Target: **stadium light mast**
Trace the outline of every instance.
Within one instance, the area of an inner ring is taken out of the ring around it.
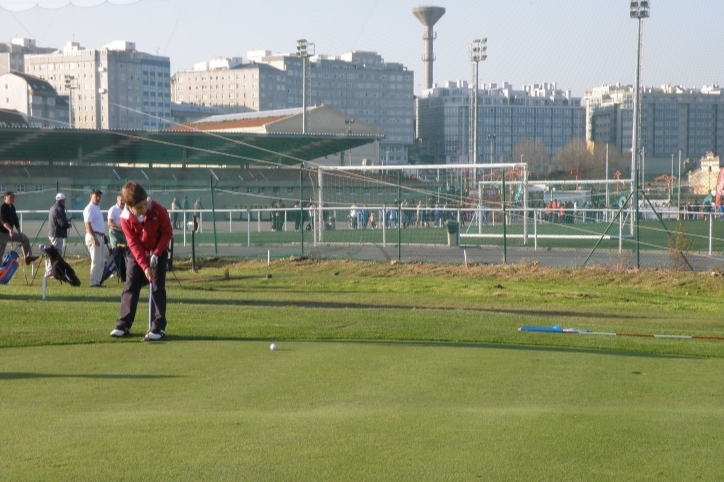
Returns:
[[[479,63],[487,59],[487,38],[473,40],[468,46],[468,56],[474,67],[473,74],[473,84],[471,88],[470,108],[471,112],[470,119],[470,129],[472,134],[470,141],[471,145],[470,154],[472,158],[472,165],[478,165],[478,109]],[[477,169],[473,168],[473,178],[477,183]]]
[[[630,3],[630,18],[637,20],[637,42],[636,65],[634,95],[633,118],[632,149],[632,161],[631,165],[632,173],[632,199],[634,206],[634,211],[635,215],[633,221],[636,225],[635,231],[637,260],[636,267],[640,267],[639,232],[639,226],[638,219],[639,215],[638,196],[638,169],[640,118],[640,69],[641,47],[641,33],[642,19],[650,17],[650,2],[647,0],[632,0]]]
[[[302,93],[303,123],[302,133],[307,134],[307,111],[308,97],[311,97],[311,76],[309,62],[309,55],[313,56],[315,53],[315,43],[310,43],[305,39],[301,39],[297,41],[297,56],[302,59]]]

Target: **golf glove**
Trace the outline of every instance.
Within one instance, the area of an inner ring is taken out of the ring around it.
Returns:
[[[155,269],[158,264],[158,257],[156,254],[152,254],[150,258],[150,267]]]

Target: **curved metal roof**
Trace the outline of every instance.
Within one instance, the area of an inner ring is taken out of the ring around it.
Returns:
[[[220,164],[250,166],[267,166],[271,164],[294,165],[364,145],[382,138],[378,136],[350,134],[338,134],[230,133],[147,131],[17,128],[0,128],[0,161],[34,161],[63,162],[108,163],[184,163],[190,165]]]

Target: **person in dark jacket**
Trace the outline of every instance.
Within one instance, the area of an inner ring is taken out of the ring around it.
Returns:
[[[131,180],[121,189],[125,207],[121,215],[121,225],[129,248],[126,260],[127,264],[127,274],[121,298],[120,316],[116,322],[116,328],[109,334],[114,337],[123,337],[128,335],[134,320],[141,289],[147,281],[152,283],[151,297],[153,306],[151,327],[143,340],[150,341],[160,340],[165,336],[166,322],[166,294],[165,285],[168,256],[167,248],[173,236],[173,229],[168,211],[162,205],[148,197],[144,188]]]
[[[48,236],[52,245],[56,247],[60,255],[64,256],[64,250],[69,228],[71,227],[70,219],[67,217],[65,205],[66,203],[66,197],[64,193],[58,193],[55,198],[56,202],[50,209],[49,213],[48,230]],[[50,259],[46,259],[46,277],[53,277],[52,263]]]
[[[0,207],[0,264],[2,261],[7,243],[11,241],[19,243],[22,249],[26,265],[29,265],[39,258],[36,256],[33,257],[28,237],[20,231],[20,225],[14,204],[15,194],[10,191],[4,192],[4,201]]]

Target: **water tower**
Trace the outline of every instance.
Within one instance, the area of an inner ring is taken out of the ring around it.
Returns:
[[[423,63],[425,72],[424,87],[426,89],[432,88],[433,82],[433,63],[435,59],[433,51],[433,42],[436,37],[436,33],[432,30],[434,25],[445,13],[445,8],[432,6],[414,8],[412,12],[425,27],[425,30],[423,35],[424,45]]]

